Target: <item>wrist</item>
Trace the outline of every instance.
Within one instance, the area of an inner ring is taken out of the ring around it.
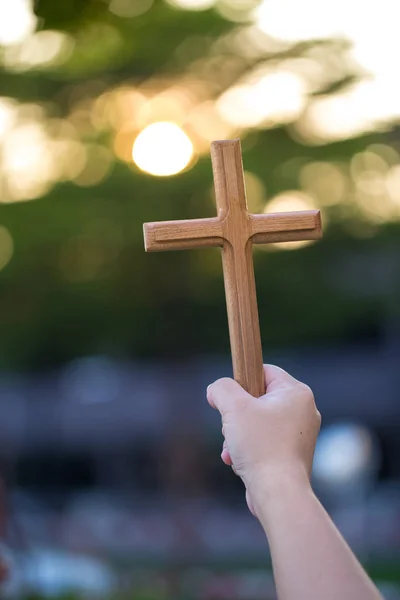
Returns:
[[[313,494],[309,477],[304,467],[283,466],[262,469],[253,477],[247,488],[256,514],[263,525],[267,526],[270,515],[274,514],[276,506],[282,507],[289,502],[296,502],[304,495]]]

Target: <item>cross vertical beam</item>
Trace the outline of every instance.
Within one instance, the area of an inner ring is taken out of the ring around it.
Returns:
[[[225,241],[222,250],[223,271],[233,367],[235,380],[255,397],[259,397],[265,393],[262,352],[252,251],[250,218],[248,214],[240,145],[237,141],[212,142],[211,153],[218,215],[222,222],[222,234]]]

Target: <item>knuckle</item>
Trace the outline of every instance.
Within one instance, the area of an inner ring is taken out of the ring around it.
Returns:
[[[231,383],[232,380],[231,379],[227,377],[223,377],[215,381],[214,385],[220,387],[220,386],[224,386],[230,383]]]
[[[224,388],[226,384],[226,382],[230,380],[227,378],[222,378],[215,381],[210,385],[208,389],[209,391],[210,392],[214,394],[218,394],[220,390]]]
[[[298,384],[298,388],[301,393],[302,397],[306,400],[311,403],[311,402],[314,403],[314,395],[312,389],[306,384],[301,382]]]

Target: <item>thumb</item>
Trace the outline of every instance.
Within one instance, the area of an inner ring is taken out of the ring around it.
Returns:
[[[207,387],[207,399],[210,405],[218,410],[223,415],[239,408],[243,408],[253,397],[249,394],[235,381],[229,378],[222,378]]]

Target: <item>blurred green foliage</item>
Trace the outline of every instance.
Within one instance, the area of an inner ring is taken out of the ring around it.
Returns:
[[[229,352],[221,265],[217,250],[146,255],[143,248],[142,222],[214,215],[211,163],[206,154],[190,169],[172,178],[153,178],[117,159],[109,176],[97,185],[82,188],[70,182],[59,183],[39,200],[0,204],[0,222],[11,233],[14,245],[13,258],[0,273],[0,367],[5,370],[49,368],[80,355],[103,353],[136,357],[184,357],[201,353]],[[63,31],[74,37],[75,47],[69,59],[58,66],[25,70],[3,68],[0,74],[0,93],[21,103],[41,103],[52,117],[67,117],[74,104],[109,88],[142,83],[152,77],[178,77],[204,56],[213,42],[238,26],[213,11],[191,12],[175,10],[160,0],[146,13],[131,19],[122,19],[111,13],[105,0],[37,0],[36,9],[40,28]],[[368,288],[368,276],[353,288],[342,274],[354,254],[367,266],[371,255],[395,256],[399,249],[399,227],[395,221],[378,226],[350,209],[330,205],[323,212],[326,222],[324,239],[317,244],[291,251],[255,249],[254,255],[261,325],[266,355],[271,347],[376,339],[395,308],[398,295],[398,268],[393,271],[395,286]],[[247,132],[243,139],[244,166],[264,183],[269,197],[288,189],[298,189],[301,166],[312,161],[335,161],[347,166],[353,156],[375,142],[397,145],[396,133],[374,133],[331,144],[308,147],[289,134],[285,126]],[[112,140],[108,131],[83,133],[82,139],[111,146]],[[255,63],[248,59],[240,61],[239,75]],[[304,45],[284,51],[288,55],[301,56]],[[184,53],[175,51],[187,40],[195,40]]]

